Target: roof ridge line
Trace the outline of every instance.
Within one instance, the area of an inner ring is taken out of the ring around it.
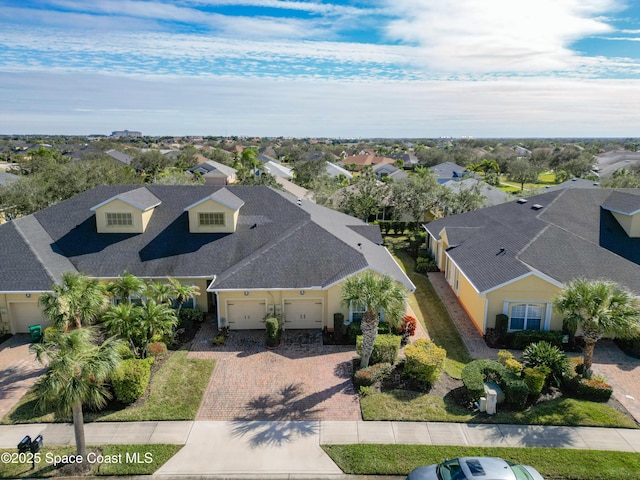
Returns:
[[[27,238],[22,224],[30,224],[38,230],[38,234],[51,245],[57,245],[56,243],[35,216],[32,214],[27,216],[18,218],[13,220],[14,227],[25,243],[45,270],[53,283],[55,283],[61,279],[62,275],[58,272],[53,271],[50,264],[45,261],[42,255],[43,251],[38,249],[33,241],[34,237]],[[71,267],[70,271],[77,272],[75,266],[64,256],[56,252],[51,247],[51,252],[57,257],[55,258],[63,261],[60,263],[66,263],[65,267]]]

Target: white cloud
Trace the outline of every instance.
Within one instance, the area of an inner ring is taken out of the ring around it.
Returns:
[[[576,68],[576,53],[569,49],[572,42],[590,35],[609,33],[613,30],[599,15],[621,8],[617,0],[458,0],[445,2],[440,0],[387,0],[387,9],[396,12],[397,19],[389,23],[386,33],[391,37],[420,47],[425,65],[432,70],[450,72],[546,72],[560,70],[570,70]]]

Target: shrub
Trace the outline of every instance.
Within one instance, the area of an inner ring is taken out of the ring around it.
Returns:
[[[164,357],[167,353],[167,346],[165,343],[161,342],[153,342],[149,344],[148,349],[149,353],[155,358],[160,358]]]
[[[357,370],[354,375],[354,383],[357,387],[370,386],[382,381],[391,374],[393,368],[390,363],[379,363]]]
[[[374,393],[374,390],[373,386],[369,386],[361,385],[359,388],[359,394],[364,397],[367,396],[368,396]]]
[[[497,314],[495,322],[495,329],[500,336],[504,337],[507,333],[508,329],[509,317],[505,314]]]
[[[213,337],[212,341],[212,345],[216,346],[223,345],[225,342],[225,336],[221,333],[220,333]]]
[[[406,334],[409,336],[414,336],[417,326],[417,321],[415,317],[407,315],[403,316],[403,322],[400,328],[400,334]]]
[[[471,399],[477,399],[484,395],[484,381],[495,381],[505,393],[505,403],[515,409],[524,409],[529,391],[525,382],[521,379],[517,377],[504,366],[493,360],[482,359],[472,361],[463,368],[461,377]]]
[[[112,376],[111,381],[116,398],[123,403],[132,403],[143,395],[146,390],[150,379],[151,363],[150,359],[128,359],[123,361]]]
[[[427,385],[433,385],[440,377],[443,370],[446,357],[446,350],[434,344],[431,340],[419,339],[412,344],[406,346],[405,349],[406,360],[404,368],[405,375]]]
[[[60,332],[60,331],[57,327],[53,326],[49,326],[44,329],[43,336],[43,342],[46,343],[54,342],[56,337]]]
[[[378,328],[378,334],[388,334],[392,333],[391,330],[389,323],[385,322],[380,322]]]
[[[614,340],[618,347],[626,353],[626,354],[635,358],[640,358],[640,335],[627,339],[621,338],[617,338]],[[45,337],[46,335],[46,328],[45,330]]]
[[[539,396],[544,386],[547,377],[550,372],[547,366],[539,366],[537,367],[529,367],[524,369],[524,380],[528,388],[530,395],[535,396]]]
[[[506,365],[506,361],[512,359],[513,359],[513,355],[510,351],[506,350],[499,350],[497,356],[498,362],[503,365]]]
[[[593,401],[605,402],[609,400],[613,391],[612,387],[603,379],[596,377],[588,379],[578,376],[576,376],[569,380],[566,384],[568,391],[577,398]]]
[[[527,345],[543,341],[561,348],[562,346],[562,333],[558,331],[522,330],[509,335],[512,337],[511,342],[512,348],[520,350],[525,349]]]
[[[440,271],[435,260],[430,258],[424,257],[418,257],[416,261],[415,271],[419,273],[434,272]]]
[[[519,377],[521,376],[523,368],[523,366],[520,362],[513,358],[506,360],[505,364],[505,367],[515,375]]]
[[[372,354],[370,360],[370,364],[385,363],[394,364],[397,360],[397,359],[401,345],[401,338],[396,335],[386,335],[378,335],[375,340]],[[361,335],[357,337],[356,346],[356,351],[360,356],[362,353],[362,337]]]
[[[120,342],[117,348],[117,350],[119,355],[122,360],[125,360],[130,359],[135,357],[135,356],[129,344],[124,342]]]
[[[347,336],[349,343],[355,345],[358,336],[362,334],[361,325],[359,321],[352,321],[347,327]]]
[[[267,336],[267,345],[272,347],[278,345],[280,341],[280,331],[278,319],[274,317],[270,317],[265,320],[265,324]]]
[[[543,365],[549,368],[550,374],[548,378],[550,382],[557,386],[561,386],[564,378],[567,374],[569,370],[569,360],[565,353],[557,346],[541,341],[542,342],[532,343],[526,347],[523,353],[524,362],[527,367],[534,367]]]
[[[182,326],[193,323],[201,323],[204,319],[204,312],[197,308],[182,308],[179,313],[179,324]]]

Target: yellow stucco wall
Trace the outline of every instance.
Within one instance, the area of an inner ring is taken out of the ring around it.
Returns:
[[[497,314],[503,313],[505,300],[511,303],[546,303],[551,302],[555,296],[560,290],[560,288],[534,275],[530,275],[487,294],[487,298],[489,302],[488,310],[487,327],[491,328],[495,326],[495,318]],[[552,312],[549,330],[560,330],[562,327],[562,317],[554,312]]]
[[[635,214],[634,216],[626,215],[615,212],[611,212],[615,218],[629,236],[636,238],[640,237],[640,213]]]
[[[233,233],[237,225],[239,210],[234,210],[211,199],[209,199],[191,208],[188,213],[189,217],[189,229],[190,233]],[[199,213],[225,213],[225,225],[221,226],[214,225],[202,226],[199,225]]]
[[[484,326],[485,307],[486,303],[484,298],[480,296],[469,281],[461,274],[459,274],[458,279],[458,293],[460,302],[467,313],[469,315],[478,331],[482,333]],[[453,265],[452,263],[453,268],[457,268]]]
[[[143,212],[140,210],[119,199],[115,199],[110,202],[96,209],[95,213],[97,229],[97,233],[142,233],[148,222],[151,216],[153,208],[145,213],[147,215],[143,217]],[[107,226],[106,213],[130,213],[132,217],[132,226],[123,225],[117,226]]]
[[[0,333],[16,333],[15,326],[17,319],[13,319],[11,315],[11,304],[22,303],[39,304],[40,293],[31,293],[28,298],[25,293],[16,293],[14,294],[0,294]],[[43,318],[42,321],[38,321],[44,330],[51,323]]]

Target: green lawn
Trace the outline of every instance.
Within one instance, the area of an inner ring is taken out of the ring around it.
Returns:
[[[546,172],[539,175],[537,183],[524,183],[524,191],[537,190],[549,185],[557,185],[558,183],[555,179],[555,174]],[[508,180],[505,174],[500,177],[500,184],[496,187],[508,193],[514,193],[521,192],[520,183]]]
[[[414,260],[404,251],[400,249],[395,249],[394,254],[401,264],[416,287],[416,292],[409,297],[409,302],[416,315],[426,329],[431,339],[439,346],[447,350],[447,357],[444,370],[453,378],[460,378],[462,369],[472,360],[448,313],[427,277],[414,271]]]
[[[363,420],[429,421],[438,422],[549,425],[613,427],[628,428],[639,428],[630,418],[605,404],[569,398],[560,398],[535,405],[521,412],[502,411],[498,407],[498,414],[491,416],[472,412],[448,398],[404,390],[398,390],[390,392],[377,393],[362,397],[360,401]]]
[[[151,475],[182,448],[182,445],[151,444],[153,445],[107,445],[96,447],[88,447],[88,451],[93,453],[86,460],[91,463],[92,468],[88,475]],[[71,446],[51,447],[44,446],[40,453],[39,460],[34,470],[31,469],[31,463],[26,464],[22,463],[0,462],[0,478],[32,478],[53,477],[58,475],[58,470],[53,463],[56,456],[75,455],[75,447]],[[2,449],[0,453],[14,453],[16,450]],[[113,463],[106,463],[108,459]]]
[[[140,405],[130,406],[121,410],[96,412],[85,411],[85,421],[140,421],[163,420],[194,420],[198,408],[214,367],[214,361],[202,359],[187,359],[187,351],[181,350],[172,354],[154,375],[150,383],[149,397]],[[59,418],[52,412],[41,413],[37,408],[37,399],[33,393],[29,392],[20,401],[13,410],[2,419],[3,424],[51,422],[65,422],[70,419]]]
[[[637,480],[640,476],[640,456],[636,453],[610,451],[582,450],[555,448],[522,448],[472,447],[413,445],[388,445],[361,444],[357,445],[323,445],[322,447],[340,468],[347,474],[365,475],[405,475],[418,466],[439,463],[446,458],[455,458],[463,456],[494,456],[535,467],[546,480]]]

